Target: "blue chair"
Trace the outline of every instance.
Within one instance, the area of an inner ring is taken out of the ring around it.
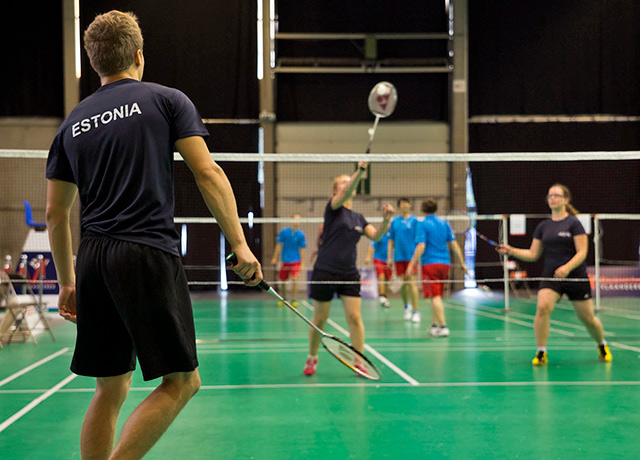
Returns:
[[[33,228],[37,231],[42,231],[46,229],[46,223],[38,223],[34,222],[31,205],[28,201],[24,200],[23,201],[25,209],[25,222],[27,226]]]

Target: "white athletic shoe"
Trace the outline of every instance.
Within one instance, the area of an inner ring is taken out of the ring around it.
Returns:
[[[447,337],[450,335],[450,331],[448,327],[446,326],[440,326],[438,336],[441,337]]]
[[[412,314],[411,321],[415,323],[419,323],[421,320],[421,316],[419,311],[418,310],[414,310]]]
[[[440,329],[438,325],[434,324],[432,324],[429,329],[428,331],[430,335],[434,337],[438,337],[440,332]]]
[[[380,305],[385,308],[389,308],[390,306],[390,304],[388,298],[385,296],[380,296],[378,300],[379,300]]]
[[[404,319],[407,320],[411,320],[412,316],[413,307],[409,304],[406,304],[404,310]]]

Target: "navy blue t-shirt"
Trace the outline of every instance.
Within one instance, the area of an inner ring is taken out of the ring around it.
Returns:
[[[368,223],[362,214],[353,211],[343,206],[333,211],[330,200],[325,209],[322,242],[318,250],[318,255],[314,268],[336,274],[351,274],[358,273],[356,265],[357,250],[356,246]]]
[[[175,141],[192,136],[208,137],[208,133],[194,104],[180,91],[152,83],[141,82],[133,79],[123,79],[100,87],[96,92],[79,103],[62,124],[50,148],[45,177],[77,184],[82,207],[81,224],[83,231],[91,231],[114,238],[149,245],[178,256],[179,239],[174,223],[173,154]]]
[[[544,265],[543,272],[544,276],[552,276],[556,269],[565,264],[575,256],[576,250],[573,236],[585,234],[585,230],[580,222],[576,217],[570,215],[561,221],[554,221],[551,219],[547,219],[539,223],[536,227],[533,234],[533,238],[541,240],[544,247]],[[586,277],[586,261],[584,261],[571,272],[569,277]]]

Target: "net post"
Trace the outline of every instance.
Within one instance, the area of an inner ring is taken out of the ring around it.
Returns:
[[[504,297],[505,312],[510,312],[509,291],[509,285],[508,258],[507,254],[502,254],[503,270]],[[508,226],[507,215],[502,215],[501,224],[502,227],[501,230],[502,239],[501,243],[507,246],[508,242]]]
[[[594,214],[594,261],[595,269],[594,273],[595,281],[595,311],[601,311],[600,292],[600,226],[600,222],[598,214]]]

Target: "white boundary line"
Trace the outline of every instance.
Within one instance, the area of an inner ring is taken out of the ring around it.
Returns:
[[[393,383],[377,383],[373,384],[361,383],[327,383],[305,384],[257,384],[235,385],[202,385],[200,391],[242,390],[263,389],[288,389],[329,388],[365,388],[369,387],[376,388],[434,388],[479,387],[544,387],[589,386],[593,387],[602,386],[640,386],[640,381],[518,381],[496,382],[428,382],[415,385],[403,382]],[[73,389],[60,389],[58,393],[90,393],[95,392],[95,388],[77,388]],[[40,393],[45,390],[0,390],[0,394],[17,394]],[[156,387],[132,387],[129,392],[152,392]]]
[[[559,326],[582,331],[585,330],[585,326],[550,319],[550,324],[553,324]],[[517,317],[525,319],[534,319],[535,315],[528,314],[524,313],[520,313],[509,309],[508,315]],[[493,307],[482,305],[475,305],[474,308],[481,308],[485,311],[495,311],[495,308]],[[606,335],[611,336],[617,335],[614,332],[605,330]],[[563,307],[568,311],[573,311],[573,308]]]
[[[41,360],[27,367],[23,368],[23,369],[0,381],[0,387],[1,387],[15,379],[38,367],[43,364],[67,352],[70,348],[66,347],[57,352],[52,354]]]
[[[0,426],[0,433],[6,429],[18,420],[25,415],[42,402],[47,399],[78,376],[74,374],[71,374],[53,387],[27,405],[3,422]]]
[[[512,323],[525,326],[531,328],[533,327],[533,323],[526,322],[495,314],[486,312],[482,310],[476,310],[475,308],[467,307],[462,307],[458,305],[453,305],[452,302],[463,303],[456,300],[448,299],[444,307],[446,307],[465,312],[476,314],[487,317],[500,320],[506,322]],[[574,332],[570,332],[550,327],[550,331],[556,332],[563,335],[570,336],[575,336]]]
[[[385,357],[370,346],[365,343],[365,349],[368,351],[392,370],[411,385],[416,386],[421,384]],[[328,323],[343,334],[348,337],[349,333],[339,325],[329,318]],[[313,311],[313,307],[305,299],[302,303],[305,307]]]

